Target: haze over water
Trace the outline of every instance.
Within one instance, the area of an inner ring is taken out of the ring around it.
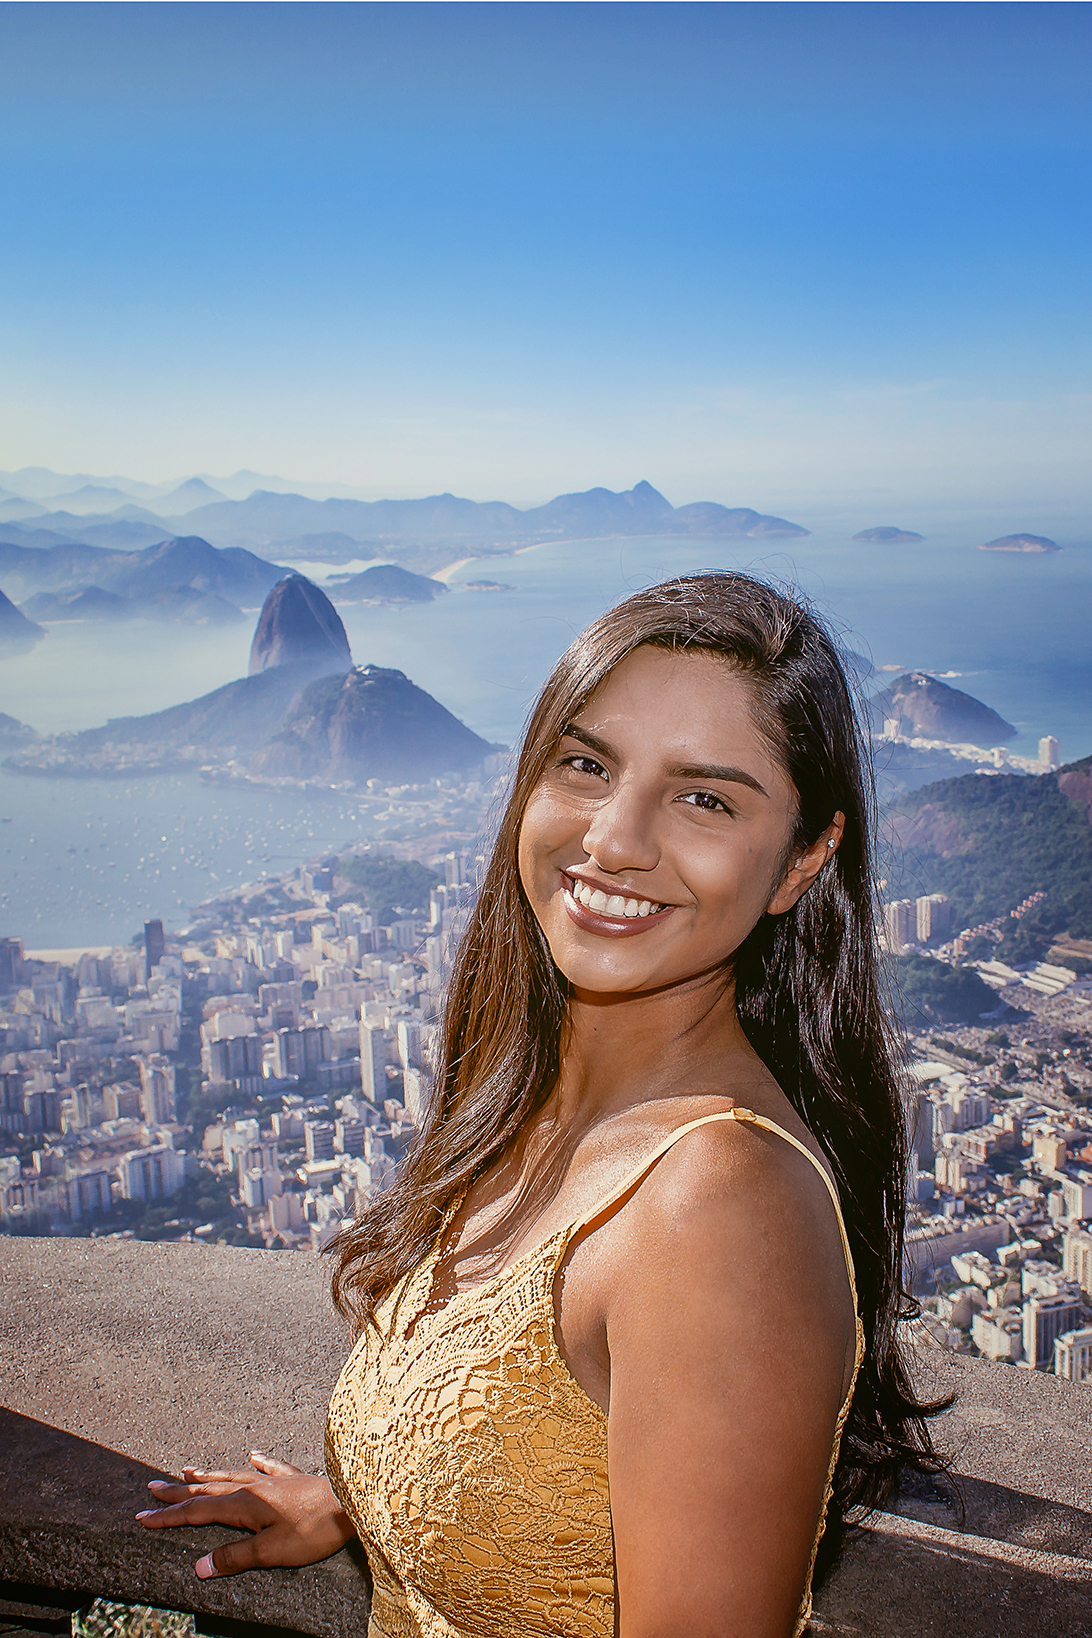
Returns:
[[[800,586],[831,620],[846,643],[880,667],[933,670],[988,704],[1020,730],[1009,749],[1032,756],[1043,733],[1056,735],[1065,761],[1092,753],[1092,671],[1087,612],[1092,603],[1092,544],[1055,526],[1063,551],[1045,556],[985,553],[974,548],[988,534],[974,525],[906,547],[851,543],[843,530],[780,543],[655,539],[569,542],[465,563],[450,574],[452,593],[429,604],[400,607],[340,606],[356,662],[399,667],[488,740],[514,743],[535,690],[572,637],[602,610],[642,585],[704,568],[735,567]],[[37,779],[0,770],[0,865],[0,932],[22,936],[30,949],[128,940],[145,917],[161,915],[168,926],[185,926],[193,905],[225,888],[272,873],[364,834],[352,799],[206,786],[183,775],[127,780]],[[138,623],[124,627],[56,624],[30,654],[0,662],[0,709],[44,732],[80,729],[189,700],[245,673],[255,611],[245,624],[215,631]],[[509,591],[467,591],[475,579],[503,582]]]

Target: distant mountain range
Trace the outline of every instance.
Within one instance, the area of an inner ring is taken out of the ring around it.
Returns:
[[[92,621],[103,622],[143,618],[189,624],[235,623],[243,618],[242,609],[258,607],[277,583],[312,585],[300,576],[285,577],[285,569],[241,548],[216,548],[198,536],[174,538],[134,551],[116,551],[83,543],[31,546],[0,543],[0,583],[29,622]],[[397,603],[429,600],[448,591],[445,584],[392,564],[379,564],[358,574],[339,577],[332,589],[337,602],[363,601]],[[26,639],[31,631],[8,620],[12,635],[18,628]]]
[[[110,550],[82,543],[34,547],[0,542],[0,583],[10,595],[21,601],[38,593],[73,593],[93,587],[129,598],[148,598],[183,586],[214,595],[233,605],[257,607],[285,570],[241,548],[217,549],[198,536],[172,538],[136,551]]]
[[[378,554],[360,547],[421,548],[441,543],[499,549],[537,541],[662,534],[709,538],[777,539],[807,536],[809,530],[781,518],[707,501],[675,507],[646,481],[623,493],[601,488],[559,496],[545,505],[523,511],[500,501],[476,502],[447,493],[416,500],[365,501],[331,494],[322,499],[268,488],[255,490],[243,498],[225,498],[223,491],[196,477],[161,495],[148,494],[148,486],[123,487],[121,481],[65,480],[67,486],[46,495],[42,469],[29,469],[38,498],[20,497],[16,485],[28,475],[24,473],[0,474],[5,490],[0,499],[0,539],[33,547],[79,542],[131,551],[163,539],[164,531],[196,533],[218,547],[304,549],[317,537],[342,536],[344,556]]]
[[[39,592],[21,605],[21,612],[32,620],[47,622],[72,621],[116,622],[139,618],[178,624],[232,624],[245,618],[237,606],[213,593],[185,585],[125,597],[93,585],[75,592]]]
[[[307,494],[322,498],[332,495],[354,497],[360,492],[353,486],[330,482],[316,484],[287,480],[278,476],[244,469],[226,477],[202,473],[153,485],[121,475],[95,475],[84,473],[60,474],[43,467],[25,467],[16,471],[0,472],[0,493],[15,494],[32,502],[47,503],[66,493],[72,493],[87,485],[114,488],[124,493],[128,499],[154,503],[175,492],[186,482],[200,481],[227,498],[242,499],[258,489]]]

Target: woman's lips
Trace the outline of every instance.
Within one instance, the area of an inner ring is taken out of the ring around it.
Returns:
[[[640,934],[662,923],[676,907],[670,904],[642,915],[614,915],[591,909],[575,896],[576,879],[563,874],[563,899],[566,910],[573,921],[583,929],[607,937],[625,937]],[[623,895],[610,895],[621,899]]]

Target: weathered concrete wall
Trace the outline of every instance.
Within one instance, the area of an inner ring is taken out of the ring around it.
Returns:
[[[184,1464],[244,1466],[253,1446],[318,1471],[325,1406],[349,1343],[329,1304],[322,1263],[298,1254],[133,1242],[0,1239],[0,1397],[9,1408],[0,1418],[0,1580],[69,1594],[90,1593],[245,1620],[325,1638],[364,1638],[368,1589],[360,1555],[345,1551],[322,1565],[199,1583],[191,1570],[195,1559],[232,1532],[212,1529],[150,1533],[133,1522],[150,1478],[178,1472]],[[923,1389],[959,1395],[938,1431],[952,1458],[961,1502],[946,1481],[909,1485],[898,1517],[886,1514],[856,1533],[819,1603],[815,1631],[847,1638],[1092,1638],[1092,1391],[1022,1371],[936,1354],[919,1361]]]
[[[133,1517],[148,1502],[147,1481],[180,1473],[183,1465],[246,1467],[248,1450],[258,1447],[313,1472],[321,1469],[325,1408],[348,1348],[347,1332],[332,1309],[324,1283],[326,1265],[309,1256],[232,1248],[58,1239],[0,1239],[0,1398],[10,1410],[0,1418],[0,1580],[95,1593],[122,1600],[246,1619],[329,1638],[361,1638],[366,1628],[369,1590],[362,1555],[345,1551],[321,1565],[200,1582],[191,1567],[206,1550],[237,1533],[217,1528],[149,1533]]]

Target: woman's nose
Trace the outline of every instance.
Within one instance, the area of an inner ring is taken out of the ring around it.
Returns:
[[[584,849],[605,873],[618,874],[627,869],[652,870],[660,860],[660,847],[656,834],[655,805],[623,780],[597,805],[583,838]]]

